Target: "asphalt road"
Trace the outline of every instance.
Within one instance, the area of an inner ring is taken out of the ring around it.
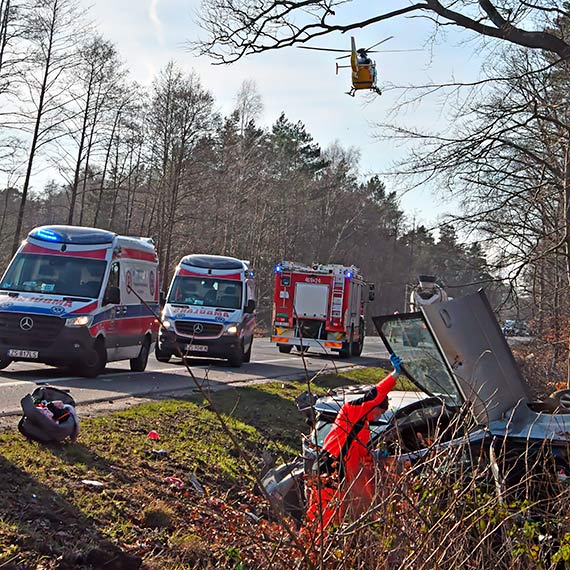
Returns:
[[[14,363],[0,373],[0,416],[21,415],[20,399],[33,391],[37,385],[48,384],[69,390],[78,404],[106,403],[136,396],[150,397],[161,394],[190,392],[197,389],[181,359],[174,358],[168,363],[160,363],[151,355],[145,372],[134,373],[130,371],[128,361],[109,363],[105,373],[94,379],[70,376],[69,371],[33,363]],[[198,382],[210,389],[216,389],[228,384],[232,385],[277,380],[297,379],[305,376],[303,360],[298,353],[282,354],[265,338],[257,338],[254,342],[251,361],[238,369],[229,367],[226,362],[220,360],[191,358],[187,360]],[[308,374],[312,375],[320,371],[334,371],[335,367],[340,369],[379,365],[378,359],[388,359],[388,354],[378,337],[367,337],[361,357],[341,360],[328,355],[308,352],[305,359]]]

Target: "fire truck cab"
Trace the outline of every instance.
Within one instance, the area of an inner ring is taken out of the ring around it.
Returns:
[[[310,348],[320,349],[328,353],[338,353],[340,357],[359,356],[363,348],[365,333],[365,311],[366,301],[374,299],[374,286],[366,282],[358,267],[335,264],[315,264],[311,266],[288,261],[283,261],[275,266],[275,282],[271,341],[276,343],[281,353],[288,353],[295,347],[302,352]]]

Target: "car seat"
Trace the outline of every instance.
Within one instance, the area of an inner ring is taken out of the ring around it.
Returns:
[[[210,306],[214,306],[217,302],[217,294],[216,290],[212,288],[208,290],[204,297],[204,304]]]
[[[236,286],[227,286],[224,291],[224,293],[220,299],[220,306],[226,308],[236,308]]]

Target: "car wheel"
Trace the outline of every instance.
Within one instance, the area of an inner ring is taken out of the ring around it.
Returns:
[[[555,399],[560,407],[566,409],[570,409],[570,389],[562,389],[564,390],[559,390],[553,393],[551,397]]]
[[[94,346],[87,358],[87,360],[76,367],[77,372],[82,376],[90,378],[94,378],[103,372],[105,368],[107,358],[104,339],[100,338],[95,341]]]
[[[293,345],[278,345],[278,349],[280,353],[284,353],[288,354],[292,351]]]
[[[244,360],[244,355],[243,344],[240,344],[236,350],[229,356],[228,360],[231,367],[240,368]]]
[[[136,372],[143,372],[146,368],[149,356],[150,350],[150,339],[147,335],[142,343],[141,348],[139,354],[136,358],[130,359],[130,367],[131,371]]]
[[[12,361],[8,359],[0,359],[0,370],[2,370],[4,369],[10,365]]]
[[[157,342],[155,346],[155,357],[157,361],[164,363],[168,363],[170,360],[172,356],[171,352],[161,351]]]
[[[250,362],[251,358],[252,349],[253,343],[253,337],[252,337],[248,350],[244,353],[243,358],[243,362],[248,363]]]

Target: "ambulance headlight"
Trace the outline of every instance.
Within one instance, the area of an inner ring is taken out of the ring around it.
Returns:
[[[92,324],[93,316],[84,315],[66,319],[65,325],[69,327],[88,327]]]
[[[238,326],[235,324],[231,324],[227,327],[226,332],[226,334],[231,335],[237,335],[238,333]]]
[[[171,321],[167,319],[163,319],[162,323],[162,327],[166,330],[169,330],[172,326],[172,325]]]

